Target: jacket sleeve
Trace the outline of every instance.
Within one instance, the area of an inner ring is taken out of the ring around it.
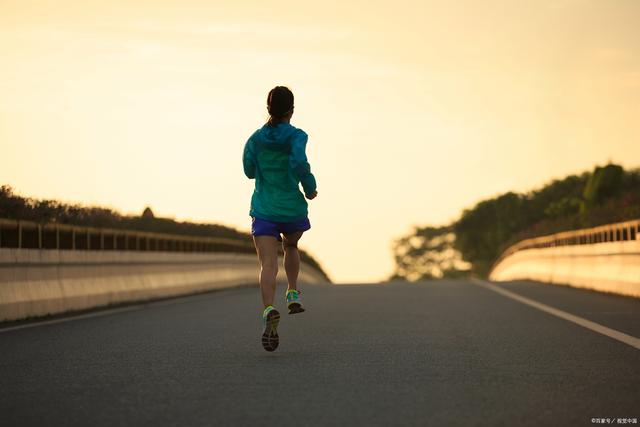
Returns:
[[[302,184],[305,195],[309,195],[316,191],[317,186],[315,178],[311,171],[305,151],[308,138],[307,134],[300,130],[294,137],[292,141],[291,153],[289,159],[290,167],[294,175]]]
[[[251,141],[251,137],[246,143],[244,147],[243,158],[243,162],[244,172],[246,176],[250,179],[255,179],[256,169],[255,156],[254,156],[252,140]]]

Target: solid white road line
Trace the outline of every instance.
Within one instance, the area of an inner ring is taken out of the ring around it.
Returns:
[[[638,338],[610,328],[580,317],[549,306],[544,304],[522,296],[480,279],[472,278],[471,281],[478,285],[501,294],[507,297],[540,310],[574,323],[591,330],[629,345],[640,350],[640,339]]]
[[[79,315],[72,315],[50,320],[40,321],[32,323],[27,323],[10,327],[0,328],[0,333],[30,328],[47,325],[67,322],[82,319],[104,316],[144,308],[145,304],[137,304],[135,305],[110,309],[104,309],[96,312],[92,312]]]
[[[0,328],[0,333],[23,329],[84,319],[105,316],[118,313],[143,309],[153,307],[168,305],[172,305],[187,302],[193,299],[200,299],[204,294],[215,293],[219,295],[242,288],[242,286],[236,287],[202,292],[193,294],[181,295],[165,298],[158,300],[148,300],[129,304],[125,306],[112,308],[96,307],[96,311],[75,315],[71,313],[67,315],[61,313],[64,317],[48,320],[36,321],[9,327]]]

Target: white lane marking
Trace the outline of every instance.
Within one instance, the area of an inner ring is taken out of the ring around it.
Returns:
[[[472,278],[471,281],[481,286],[501,294],[505,296],[553,315],[569,321],[591,330],[629,345],[640,350],[640,339],[638,338],[610,328],[583,318],[546,305],[542,303],[529,299],[480,279]]]
[[[117,307],[112,309],[96,307],[99,311],[76,315],[69,314],[68,316],[50,320],[37,321],[5,328],[0,327],[0,333],[5,332],[65,322],[109,315],[124,312],[137,310],[152,307],[177,304],[189,301],[193,299],[199,299],[204,295],[210,294],[223,295],[236,290],[256,286],[250,285],[245,286],[242,285],[229,288],[217,289],[191,294],[169,297],[158,300],[149,300],[136,303],[122,307]]]
[[[44,321],[23,324],[4,328],[0,328],[0,333],[35,327],[72,321],[77,320],[104,316],[127,311],[137,310],[143,308],[145,304],[137,304],[130,306],[103,310],[79,315],[75,315]]]

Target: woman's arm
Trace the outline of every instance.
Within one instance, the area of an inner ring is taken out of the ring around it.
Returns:
[[[292,147],[290,157],[290,167],[296,177],[301,183],[306,196],[311,196],[316,192],[317,186],[315,178],[311,172],[310,165],[308,162],[305,150],[308,137],[306,133],[300,130],[294,137],[292,143]]]
[[[244,172],[246,176],[250,179],[255,179],[256,169],[255,158],[252,147],[253,145],[250,138],[246,143],[244,148],[243,157],[243,162]]]

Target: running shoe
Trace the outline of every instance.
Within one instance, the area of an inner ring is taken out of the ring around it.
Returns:
[[[292,289],[288,289],[286,293],[286,303],[289,310],[289,314],[294,314],[304,312],[305,310],[303,307],[300,297],[300,291]]]
[[[262,337],[262,345],[265,350],[270,352],[276,350],[279,344],[279,338],[277,333],[277,329],[280,318],[279,312],[272,306],[268,306],[263,313],[263,319],[264,331]]]

